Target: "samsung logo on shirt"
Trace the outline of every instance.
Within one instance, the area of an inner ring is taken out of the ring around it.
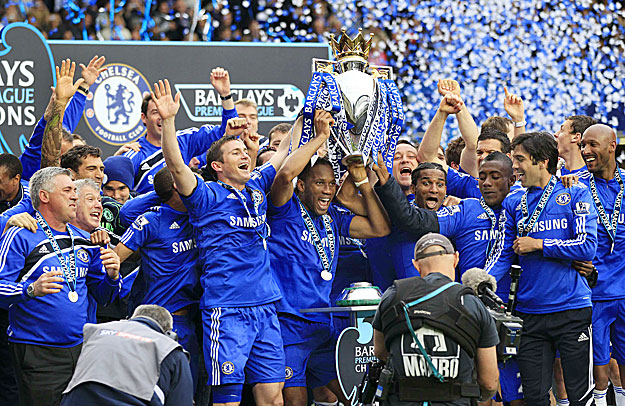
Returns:
[[[497,239],[499,235],[499,231],[497,230],[492,230],[492,234],[490,230],[477,230],[475,231],[474,232],[474,237],[475,241],[482,241],[495,240]]]
[[[265,222],[266,216],[265,214],[255,217],[244,217],[230,216],[230,220],[229,222],[231,226],[241,227],[248,228],[255,228],[261,226]]]
[[[196,244],[194,240],[195,239],[188,239],[188,240],[177,242],[173,242],[172,245],[172,251],[174,254],[176,253],[188,251],[197,248]]]
[[[312,236],[311,235],[307,230],[302,230],[301,240],[304,241],[308,242],[309,244],[313,244]],[[325,237],[321,239],[322,243],[323,248],[328,248],[328,242],[327,237]]]
[[[43,273],[53,272],[54,271],[58,271],[63,272],[63,268],[60,266],[44,266],[43,269]],[[84,277],[86,276],[88,272],[88,268],[86,267],[78,267],[79,275],[79,277]]]
[[[539,221],[535,223],[531,231],[532,233],[538,232],[556,230],[563,230],[568,229],[568,220],[565,218],[560,219],[556,218],[557,219],[552,219]]]

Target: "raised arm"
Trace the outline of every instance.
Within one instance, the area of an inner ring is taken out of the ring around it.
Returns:
[[[463,170],[476,178],[478,174],[477,161],[477,141],[479,134],[478,128],[465,102],[460,110],[456,115],[460,132],[462,137],[465,142],[465,146],[461,154],[460,161],[460,165]],[[438,87],[439,93],[443,96],[449,93],[455,94],[460,97],[461,88],[457,81],[451,79],[439,80]]]
[[[525,121],[523,100],[519,96],[515,94],[509,93],[507,87],[504,87],[504,107],[506,111],[512,120],[515,124],[514,135],[516,136],[522,134],[526,132],[526,125]]]
[[[329,137],[332,125],[334,125],[334,120],[329,112],[321,110],[315,111],[314,123],[316,136],[296,150],[285,160],[284,164],[278,171],[272,185],[270,196],[273,206],[280,207],[287,203],[293,194],[293,181],[302,171],[319,148],[326,142]],[[279,148],[282,148],[282,142]]]
[[[175,118],[180,106],[180,92],[172,97],[170,84],[166,78],[165,81],[160,80],[158,84],[154,83],[154,90],[152,97],[162,119],[163,132],[162,137],[162,149],[164,158],[167,166],[171,172],[177,187],[179,193],[184,196],[190,196],[197,185],[198,180],[191,170],[185,163],[182,156],[176,135],[175,126]]]
[[[301,137],[302,125],[302,117],[297,119],[297,120],[289,133],[289,135],[282,140],[276,152],[272,158],[268,162],[278,171],[283,164],[289,152],[289,148],[291,144],[291,140],[293,145],[298,145],[299,141]]]
[[[61,67],[56,66],[56,75],[57,85],[55,89],[55,98],[50,116],[44,131],[42,143],[42,147],[41,168],[53,166],[60,166],[60,154],[62,138],[62,125],[66,107],[72,97],[80,85],[84,82],[83,78],[78,79],[76,83],[73,83],[73,78],[75,71],[76,64],[68,59],[61,62]]]
[[[425,133],[418,150],[417,157],[419,162],[433,162],[440,163],[446,171],[447,167],[446,162],[438,159],[438,151],[445,122],[450,114],[456,114],[461,110],[464,104],[459,96],[455,94],[449,93],[443,97],[438,109]]]

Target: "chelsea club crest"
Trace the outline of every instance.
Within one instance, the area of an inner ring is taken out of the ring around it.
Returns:
[[[115,145],[121,145],[134,141],[145,134],[146,130],[141,120],[141,106],[144,95],[149,94],[150,88],[146,79],[140,72],[131,66],[119,63],[105,65],[106,70],[100,74],[87,96],[84,113],[85,121],[95,135],[104,142]]]

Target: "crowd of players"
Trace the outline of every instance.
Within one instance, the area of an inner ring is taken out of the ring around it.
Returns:
[[[1,347],[4,359],[0,381],[7,404],[37,405],[58,404],[77,363],[84,323],[122,319],[138,304],[159,304],[172,313],[178,338],[189,354],[197,401],[206,385],[211,386],[214,405],[239,403],[244,384],[252,384],[256,404],[306,405],[308,387],[318,405],[347,404],[336,379],[333,356],[337,335],[348,323],[348,318],[321,313],[302,313],[300,309],[328,307],[350,282],[369,281],[385,290],[396,279],[417,275],[412,263],[415,240],[430,231],[449,236],[459,253],[458,276],[471,267],[485,268],[499,280],[498,294],[507,301],[508,269],[517,259],[523,270],[517,308],[525,322],[519,361],[500,365],[502,401],[512,404],[548,404],[554,366],[558,404],[603,404],[610,379],[619,405],[625,405],[618,372],[609,362],[625,365],[622,300],[625,292],[619,273],[625,260],[621,208],[625,185],[615,160],[616,136],[613,130],[588,116],[565,116],[555,136],[545,132],[527,132],[522,98],[505,91],[501,98],[510,118],[490,117],[479,130],[462,98],[460,85],[454,80],[439,81],[440,105],[419,146],[401,139],[395,151],[392,175],[382,165],[350,165],[347,176],[337,182],[324,148],[334,121],[329,112],[315,112],[315,137],[298,148],[302,121],[275,126],[264,141],[258,133],[256,105],[248,100],[232,101],[228,71],[216,67],[209,80],[222,98],[222,125],[175,130],[180,97],[172,95],[168,81],[159,81],[140,107],[146,135],[104,160],[100,151],[72,133],[82,114],[87,93],[99,74],[105,58],[94,57],[74,82],[75,64],[67,59],[57,69],[57,87],[22,156],[0,155],[1,228],[5,230],[0,245],[0,303],[7,332]],[[439,144],[446,119],[455,114],[462,136],[444,151]],[[115,399],[114,389],[84,384],[83,397]],[[158,383],[165,396],[194,392],[174,379]]]

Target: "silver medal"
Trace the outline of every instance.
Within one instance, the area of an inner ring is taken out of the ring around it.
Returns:
[[[327,271],[328,270],[324,270],[321,272],[321,276],[323,280],[328,281],[332,280],[332,276],[331,272]]]
[[[77,302],[79,297],[77,292],[75,291],[70,291],[68,294],[68,296],[69,300],[73,303]]]

